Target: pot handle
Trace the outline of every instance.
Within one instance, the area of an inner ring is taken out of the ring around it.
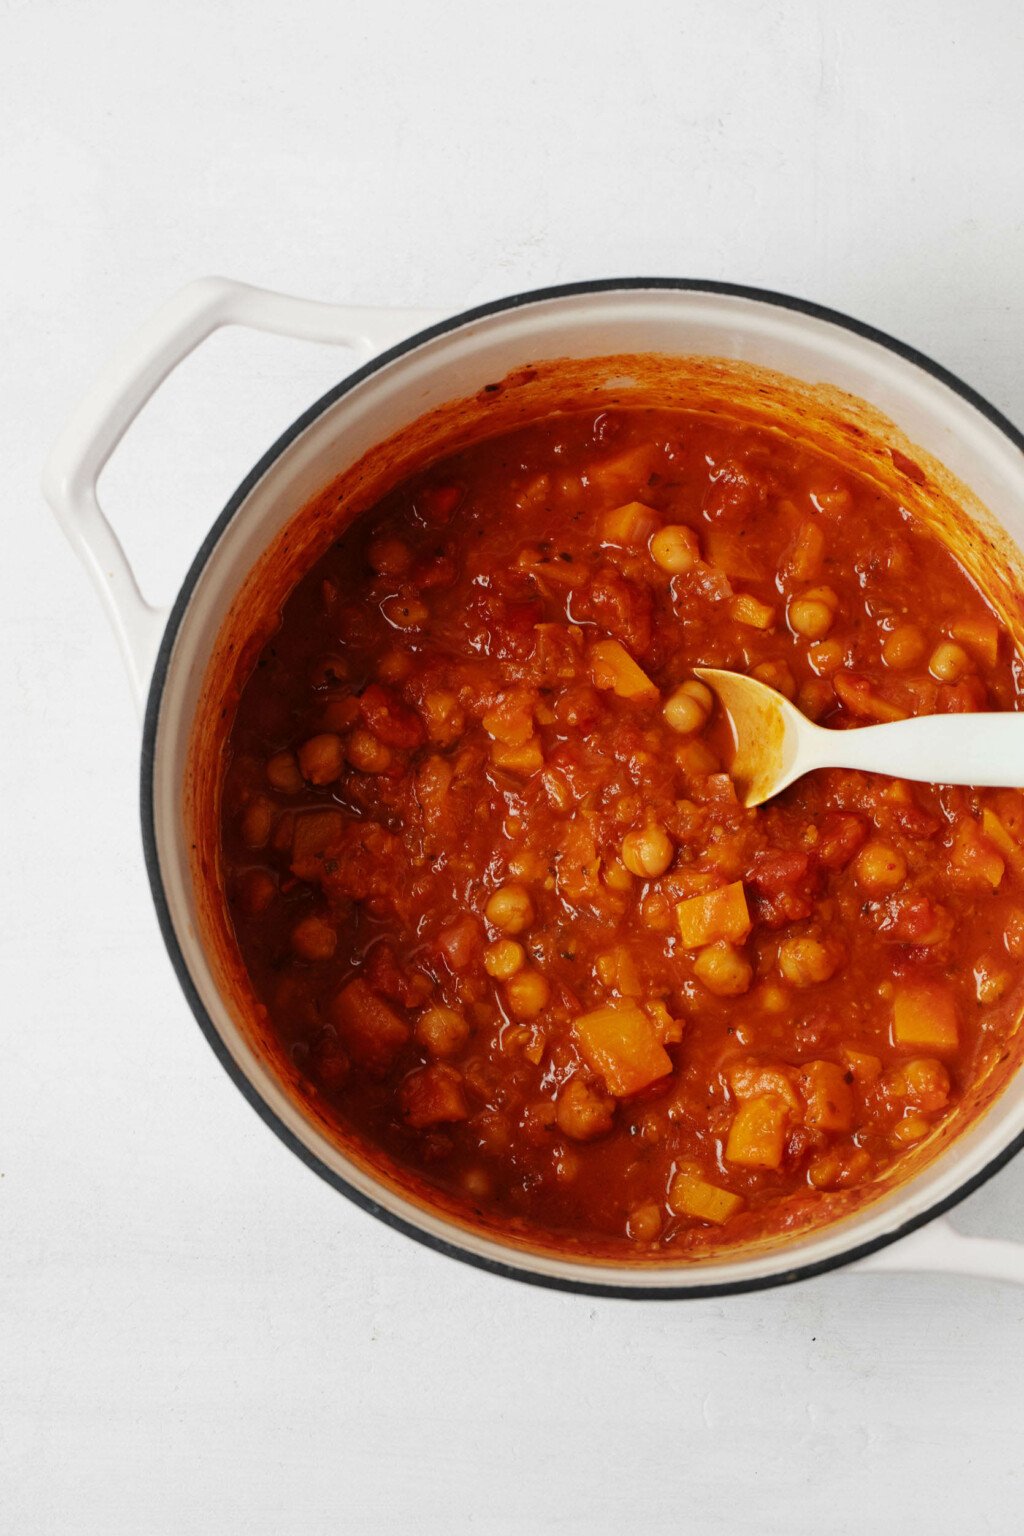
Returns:
[[[1024,1285],[1024,1246],[1011,1240],[993,1239],[962,1234],[944,1217],[939,1217],[906,1237],[850,1265],[851,1270],[870,1273],[921,1272],[944,1273],[998,1280]]]
[[[100,506],[96,490],[99,475],[129,426],[162,382],[185,357],[221,326],[240,325],[293,338],[348,347],[364,359],[442,319],[441,312],[342,306],[302,299],[215,276],[190,282],[161,307],[112,357],[66,424],[49,457],[43,475],[43,492],[66,536],[94,582],[118,639],[137,706],[141,711],[169,611],[146,603],[122,546]]]

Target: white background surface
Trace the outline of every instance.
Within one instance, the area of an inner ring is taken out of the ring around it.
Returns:
[[[320,1533],[694,1532],[694,1536],[1019,1532],[1024,1494],[1024,1292],[992,1283],[935,1277],[835,1275],[788,1291],[679,1305],[594,1302],[513,1286],[441,1259],[373,1223],[308,1173],[263,1127],[216,1064],[180,997],[158,935],[141,864],[136,817],[137,727],[111,635],[37,493],[39,467],[63,418],[109,350],[179,283],[212,270],[327,300],[458,308],[525,287],[595,275],[666,273],[748,281],[814,298],[893,331],[957,370],[1018,422],[1024,419],[1019,5],[994,3],[710,4],[271,3],[0,0],[0,305],[4,309],[0,413],[4,545],[0,562],[0,852],[0,1529],[13,1535],[315,1536]],[[261,448],[342,371],[337,353],[222,335],[170,385],[108,475],[109,504],[153,595],[169,597],[203,531]],[[971,1199],[956,1219],[973,1230],[1024,1237],[1024,1164]]]

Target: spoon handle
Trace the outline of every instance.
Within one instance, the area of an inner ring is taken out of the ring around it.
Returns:
[[[829,732],[827,757],[824,743],[819,743],[824,761],[834,766],[862,769],[925,782],[984,786],[1024,787],[1024,713],[1010,712],[932,715],[856,729]]]

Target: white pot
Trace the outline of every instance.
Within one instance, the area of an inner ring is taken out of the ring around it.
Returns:
[[[302,503],[369,450],[425,413],[538,360],[649,352],[729,358],[835,388],[869,402],[973,491],[1019,549],[1024,546],[1024,441],[1008,421],[953,376],[890,338],[835,313],[775,294],[711,283],[659,280],[603,281],[521,295],[443,321],[434,315],[337,308],[208,278],[183,289],[112,361],[63,433],[45,473],[46,496],[105,599],[139,700],[148,693],[142,759],[143,837],[153,893],[168,949],[191,1007],[223,1066],[270,1127],[315,1171],[367,1210],[434,1247],[498,1273],[566,1289],[632,1296],[699,1296],[780,1284],[854,1262],[864,1269],[945,1269],[1024,1281],[1024,1251],[1012,1243],[961,1237],[939,1217],[1005,1163],[1024,1144],[1024,1073],[1018,1072],[992,1106],[917,1174],[860,1213],[775,1247],[694,1264],[621,1265],[522,1251],[419,1206],[343,1151],[291,1098],[251,1044],[204,948],[183,808],[183,790],[191,735],[207,670],[226,615],[256,562]],[[139,409],[171,369],[212,331],[225,324],[241,324],[377,354],[307,412],[266,454],[231,500],[199,552],[170,615],[148,608],[95,496],[98,473]]]

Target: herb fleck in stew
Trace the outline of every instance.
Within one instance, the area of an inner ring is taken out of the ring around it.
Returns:
[[[816,772],[759,810],[742,809],[729,777],[729,730],[695,666],[734,668],[771,684],[817,722],[837,730],[926,713],[1020,708],[1024,678],[1008,635],[946,546],[872,484],[772,432],[663,410],[558,416],[474,446],[412,478],[352,525],[296,587],[242,694],[230,740],[223,800],[223,857],[230,909],[252,985],[308,1093],[393,1174],[495,1230],[616,1257],[683,1257],[828,1220],[860,1201],[951,1114],[980,1075],[1007,1053],[1024,1000],[1024,798],[1019,792],[922,785],[854,771]]]

